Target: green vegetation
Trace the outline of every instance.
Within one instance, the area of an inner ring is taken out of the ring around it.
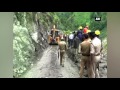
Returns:
[[[39,50],[38,45],[40,48],[40,45],[33,40],[32,35],[32,34],[41,30],[41,29],[45,31],[49,31],[54,23],[58,29],[64,31],[64,33],[68,34],[72,31],[78,30],[79,26],[83,26],[84,28],[87,24],[90,28],[90,30],[94,31],[97,29],[99,29],[101,31],[101,35],[102,39],[106,38],[107,34],[106,32],[107,26],[107,20],[106,16],[107,16],[105,12],[15,12],[14,15],[13,33],[14,37],[13,41],[14,57],[13,63],[14,65],[14,77],[18,77],[22,75],[25,72],[34,64],[35,60],[36,56],[37,57],[35,52],[35,48],[38,48]],[[95,21],[95,17],[98,16],[102,18],[102,20],[98,22]],[[107,45],[106,43],[105,48]],[[48,36],[43,36],[46,37]],[[39,37],[38,39],[40,39]]]
[[[14,74],[13,72],[14,76],[14,77],[18,77],[19,76],[28,69],[31,64],[32,66],[32,59],[31,61],[32,57],[30,56],[34,54],[34,48],[35,48],[33,44],[32,45],[32,41],[29,35],[29,31],[27,27],[26,26],[26,20],[24,15],[26,14],[24,13],[15,13],[14,17],[13,32],[14,37],[13,42],[14,57],[13,62]]]

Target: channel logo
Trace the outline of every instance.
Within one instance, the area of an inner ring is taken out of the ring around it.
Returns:
[[[101,21],[101,17],[95,17],[95,21]]]

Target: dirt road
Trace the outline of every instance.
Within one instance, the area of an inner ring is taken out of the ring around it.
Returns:
[[[43,55],[36,64],[37,65],[35,65],[21,78],[80,78],[79,75],[79,69],[77,65],[75,64],[74,63],[67,55],[67,54],[65,55],[66,57],[64,64],[64,67],[61,67],[60,64],[60,60],[58,58],[58,46],[50,46],[52,47],[48,47],[44,52]],[[100,76],[103,78],[107,78],[107,69],[104,68],[104,67],[106,64],[106,62],[104,62],[100,64]],[[87,78],[86,74],[85,72],[83,78]]]
[[[58,55],[57,48],[59,47],[55,46],[53,46],[48,48],[47,48],[45,52],[44,52],[42,57],[38,62],[37,64],[33,66],[31,70],[26,73],[23,77],[24,78],[79,78],[79,72],[78,68],[67,56],[66,54],[66,58],[65,62],[64,67],[61,67],[60,64],[60,60],[58,59]]]

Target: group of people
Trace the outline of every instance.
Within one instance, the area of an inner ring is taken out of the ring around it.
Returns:
[[[100,77],[99,72],[99,65],[101,58],[101,52],[103,48],[102,45],[101,39],[99,38],[100,34],[100,32],[101,31],[97,30],[93,32],[90,30],[89,29],[87,25],[85,28],[82,28],[82,26],[80,26],[79,30],[75,31],[77,32],[73,32],[67,37],[66,35],[62,37],[60,43],[59,41],[60,57],[60,65],[63,66],[64,66],[64,61],[65,53],[68,48],[70,49],[73,48],[74,50],[75,55],[80,54],[81,54],[80,61],[80,77],[82,78],[83,76],[85,67],[86,67],[89,79],[90,78],[98,78]]]

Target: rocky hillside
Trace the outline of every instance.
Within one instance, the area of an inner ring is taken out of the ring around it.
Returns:
[[[37,59],[36,59],[38,56],[38,54],[40,58],[41,57],[43,52],[48,46],[47,40],[48,34],[48,32],[53,24],[55,19],[54,18],[54,13],[49,13],[49,12],[44,13],[40,12],[15,12],[14,15],[14,21],[13,28],[14,38],[13,42],[14,54],[14,58],[13,62],[14,66],[14,77],[18,77],[20,76],[29,69],[30,65],[31,67]],[[52,20],[54,21],[49,21]]]

